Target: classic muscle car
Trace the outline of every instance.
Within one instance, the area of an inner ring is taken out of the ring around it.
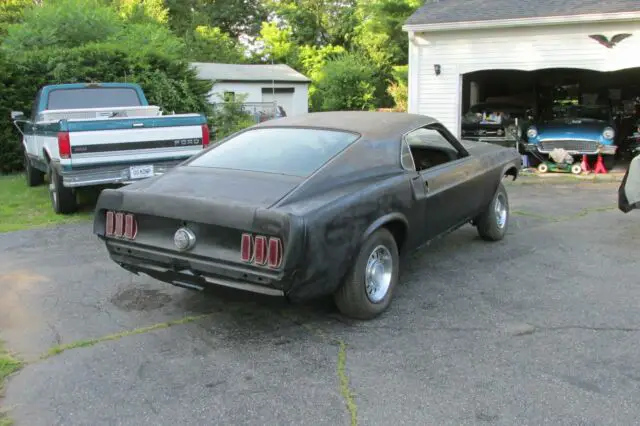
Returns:
[[[573,155],[591,155],[602,154],[605,166],[609,170],[613,165],[617,148],[614,142],[616,133],[614,128],[613,119],[610,108],[605,106],[569,105],[553,107],[552,117],[529,127],[526,134],[528,140],[525,149],[531,152],[548,155],[556,148],[561,148]]]
[[[292,303],[332,294],[339,309],[346,316],[370,320],[388,308],[399,278],[399,257],[470,222],[486,241],[502,240],[509,224],[509,202],[501,179],[507,175],[517,178],[521,159],[515,150],[484,143],[460,143],[438,120],[425,116],[399,112],[319,112],[267,121],[231,135],[163,175],[117,189],[105,189],[98,198],[93,231],[104,242],[112,260],[133,273],[143,273],[167,283],[200,291],[210,286],[224,286],[271,295],[284,296]]]
[[[524,130],[529,122],[529,110],[525,107],[516,104],[492,102],[487,102],[474,105],[468,111],[462,118],[462,139],[493,143],[507,147],[516,147],[516,141],[520,141],[523,137]]]

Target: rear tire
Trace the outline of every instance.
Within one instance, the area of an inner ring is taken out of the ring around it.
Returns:
[[[71,188],[68,188],[63,185],[63,180],[61,176],[60,177],[53,166],[49,165],[49,181],[50,179],[49,187],[50,197],[54,211],[58,214],[69,214],[74,213],[77,209],[77,204],[76,195]]]
[[[28,187],[34,187],[40,185],[44,183],[44,175],[46,174],[32,166],[30,160],[26,151],[25,150],[24,157],[24,167],[26,180]]]
[[[507,193],[502,183],[499,183],[497,190],[491,202],[486,210],[475,220],[478,232],[482,239],[489,241],[498,241],[503,239],[507,230],[509,222],[509,205]]]
[[[334,295],[334,301],[342,314],[355,319],[368,320],[375,318],[387,310],[391,302],[394,290],[399,279],[399,254],[396,242],[392,234],[386,228],[381,228],[376,231],[364,242],[350,271],[342,284]]]

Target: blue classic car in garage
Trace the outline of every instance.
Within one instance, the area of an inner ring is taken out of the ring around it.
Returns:
[[[602,154],[606,169],[613,167],[617,147],[615,143],[616,133],[611,108],[607,106],[573,105],[553,106],[550,117],[542,119],[529,127],[526,133],[527,143],[524,148],[535,155],[547,155],[557,148],[563,149],[572,155],[593,155]]]

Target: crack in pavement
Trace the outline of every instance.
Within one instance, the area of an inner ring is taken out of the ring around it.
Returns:
[[[350,416],[350,426],[358,426],[357,409],[353,392],[350,387],[348,375],[346,371],[347,351],[348,346],[344,340],[329,336],[326,331],[318,327],[314,327],[308,324],[284,311],[278,311],[281,316],[306,330],[312,334],[316,335],[326,342],[338,346],[337,373],[339,384],[340,392],[342,396],[347,410]]]
[[[57,345],[50,348],[47,352],[40,356],[39,360],[43,360],[60,354],[68,350],[85,347],[90,347],[102,342],[109,341],[118,340],[125,337],[142,334],[171,327],[172,326],[190,323],[207,317],[213,314],[210,313],[193,316],[188,316],[178,319],[156,324],[107,335],[98,338],[79,340],[67,344]]]
[[[192,316],[188,316],[178,319],[115,333],[96,338],[79,340],[66,344],[58,344],[52,347],[38,358],[30,361],[26,361],[23,365],[34,364],[61,354],[66,351],[76,349],[93,346],[103,342],[118,340],[125,337],[144,334],[149,332],[168,328],[177,325],[192,323],[210,316],[219,312],[211,312],[206,314]],[[324,341],[338,346],[337,363],[336,367],[339,384],[339,389],[350,417],[350,426],[358,426],[357,413],[357,407],[355,402],[353,393],[350,388],[348,375],[346,371],[347,353],[347,349],[348,345],[341,339],[330,337],[323,329],[309,325],[283,311],[276,313],[311,333],[318,336]],[[46,324],[55,331],[55,329],[48,323]],[[58,336],[55,340],[61,340]],[[59,335],[56,330],[56,335]]]

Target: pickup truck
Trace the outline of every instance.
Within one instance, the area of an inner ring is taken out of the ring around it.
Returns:
[[[205,116],[201,114],[179,114],[163,115],[160,107],[149,105],[140,85],[128,83],[50,84],[39,89],[29,118],[20,111],[12,111],[11,116],[14,123],[23,136],[25,174],[28,186],[35,186],[43,183],[45,174],[49,176],[49,190],[54,211],[59,214],[68,214],[77,210],[77,189],[82,187],[125,184],[162,174],[171,168],[201,151],[209,144],[209,130]]]

